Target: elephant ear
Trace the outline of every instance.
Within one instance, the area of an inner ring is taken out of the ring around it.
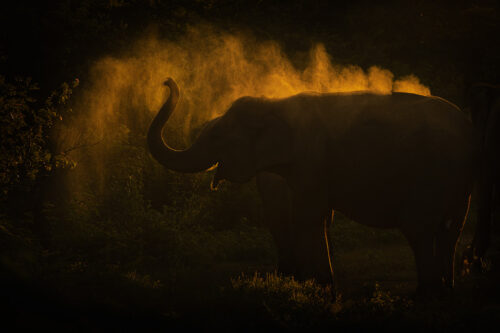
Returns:
[[[273,171],[278,172],[291,162],[292,158],[292,136],[290,128],[283,120],[270,116],[266,121],[266,125],[261,130],[256,142],[256,163],[257,171]]]

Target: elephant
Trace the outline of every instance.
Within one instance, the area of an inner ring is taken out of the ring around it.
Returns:
[[[215,188],[221,180],[240,183],[248,182],[255,177],[263,203],[265,214],[278,249],[280,270],[301,279],[314,278],[317,282],[331,284],[333,276],[330,242],[326,231],[332,220],[333,212],[337,210],[358,223],[381,228],[397,228],[403,233],[413,251],[417,270],[417,292],[431,293],[453,287],[455,249],[469,209],[470,197],[476,179],[479,135],[468,117],[456,106],[442,98],[404,93],[380,94],[367,92],[339,93],[302,93],[285,98],[243,97],[236,99],[224,114],[208,122],[192,145],[184,150],[173,150],[162,138],[163,128],[179,100],[179,88],[173,79],[169,78],[163,83],[170,88],[170,95],[153,120],[147,134],[147,142],[151,155],[166,168],[180,172],[200,172],[216,167],[212,184]]]
[[[500,176],[499,172],[500,168],[500,86],[493,85],[482,83],[477,83],[470,88],[467,95],[467,103],[470,109],[470,114],[473,124],[475,125],[481,136],[482,159],[479,179],[478,183],[477,222],[473,240],[464,253],[463,261],[480,270],[486,254],[491,247],[492,236],[499,233],[498,228],[498,221],[492,221],[499,216],[494,213],[500,213]]]
[[[299,267],[295,263],[293,252],[294,247],[293,243],[296,231],[292,229],[292,195],[288,186],[285,178],[275,173],[260,171],[256,177],[256,183],[258,191],[262,201],[264,222],[268,227],[273,237],[278,253],[278,271],[286,275],[299,276],[301,272]],[[336,281],[333,274],[332,245],[328,236],[328,229],[333,221],[333,210],[330,219],[324,219],[324,235],[325,239],[323,253],[329,257],[323,260],[331,265],[330,276],[323,276],[322,282],[328,282],[334,287],[332,291],[336,295]]]

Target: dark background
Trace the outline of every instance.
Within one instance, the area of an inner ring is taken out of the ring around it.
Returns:
[[[475,82],[499,83],[500,70],[500,6],[498,1],[479,0],[473,1],[261,1],[257,0],[157,1],[72,1],[4,1],[0,6],[0,71],[2,86],[2,158],[9,171],[3,174],[0,222],[2,285],[5,314],[19,326],[64,328],[79,327],[90,329],[136,325],[140,330],[156,326],[212,325],[218,327],[250,327],[247,322],[268,327],[291,328],[325,325],[344,328],[362,324],[401,327],[420,323],[422,329],[451,327],[472,329],[500,314],[494,286],[496,280],[477,278],[463,279],[463,292],[453,300],[436,301],[422,308],[403,297],[395,297],[372,286],[358,288],[355,304],[337,316],[312,314],[284,300],[269,312],[262,305],[270,294],[239,294],[235,292],[221,297],[219,287],[241,271],[272,271],[276,261],[272,241],[260,222],[259,200],[252,185],[244,186],[231,185],[216,194],[208,192],[209,177],[203,175],[184,177],[159,169],[144,150],[143,137],[127,138],[128,148],[113,148],[121,163],[120,169],[108,179],[105,193],[84,192],[94,204],[77,206],[70,201],[64,178],[75,170],[71,160],[57,150],[59,117],[67,114],[68,105],[64,98],[78,97],[78,87],[71,83],[78,77],[84,87],[92,64],[102,56],[126,54],[131,44],[153,28],[163,39],[175,40],[183,36],[188,26],[207,22],[221,31],[247,33],[262,41],[273,40],[278,42],[296,67],[304,66],[310,48],[320,41],[338,65],[354,64],[366,69],[374,65],[389,69],[398,77],[413,74],[435,94],[466,108],[466,90]],[[347,249],[384,242],[402,245],[400,237],[390,232],[376,234],[356,227],[341,217],[342,235],[336,240]],[[141,181],[129,184],[121,174],[139,174]],[[322,298],[309,295],[305,308]],[[28,89],[24,82],[29,78],[39,89]],[[54,93],[58,102],[47,105],[47,97]],[[127,163],[133,156],[142,159],[142,164]],[[396,286],[388,284],[386,289],[398,293]],[[14,121],[18,111],[23,120],[20,124]],[[218,262],[228,263],[222,268],[213,266]],[[278,299],[283,294],[271,288]],[[474,224],[474,205],[470,223]]]
[[[498,50],[499,46],[498,5],[496,1],[318,1],[212,1],[40,1],[30,5],[20,1],[2,3],[2,52],[8,59],[2,65],[2,72],[11,75],[25,75],[33,77],[42,87],[53,88],[62,81],[77,77],[85,77],[89,64],[99,56],[123,52],[131,42],[152,25],[157,25],[164,38],[174,39],[182,34],[187,24],[208,22],[227,31],[250,31],[259,38],[278,41],[293,60],[302,52],[307,52],[313,43],[322,42],[338,64],[356,64],[364,68],[375,65],[390,69],[397,75],[414,72],[425,84],[431,85],[434,94],[453,99],[458,105],[464,88],[476,81],[498,82]]]

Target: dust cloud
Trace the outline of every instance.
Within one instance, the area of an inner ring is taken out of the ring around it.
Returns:
[[[259,42],[247,36],[217,32],[209,27],[190,28],[183,38],[175,41],[162,40],[154,36],[150,36],[135,43],[128,54],[122,57],[106,57],[98,60],[92,68],[91,81],[78,108],[85,108],[84,119],[79,121],[85,123],[87,129],[92,129],[96,138],[118,131],[145,132],[150,121],[168,96],[168,89],[162,84],[168,76],[174,78],[181,90],[181,100],[168,125],[172,134],[181,145],[189,143],[189,132],[207,121],[222,114],[234,100],[242,96],[264,96],[274,98],[286,97],[303,91],[340,92],[367,90],[387,95],[394,91],[408,92],[430,96],[429,88],[423,86],[414,75],[394,80],[394,76],[389,70],[374,66],[365,71],[358,66],[340,66],[333,63],[324,46],[319,44],[310,50],[308,66],[301,70],[295,68],[276,42]]]
[[[331,92],[344,92],[366,90],[382,94],[389,94],[393,91],[401,91],[430,96],[429,88],[423,86],[415,75],[396,79],[389,70],[374,66],[365,71],[359,65],[341,66],[334,63],[322,44],[318,44],[310,50],[308,62],[299,70],[284,53],[278,43],[271,41],[261,42],[250,36],[241,34],[221,33],[210,27],[191,27],[184,36],[175,40],[162,39],[152,34],[131,44],[128,52],[121,56],[110,56],[99,59],[92,66],[88,81],[82,83],[82,87],[74,106],[74,121],[62,132],[60,141],[68,147],[89,147],[89,149],[74,149],[71,157],[81,166],[75,177],[96,178],[101,192],[108,186],[104,178],[129,162],[119,158],[113,161],[119,147],[145,147],[144,140],[150,122],[170,93],[163,83],[167,77],[173,77],[181,89],[181,98],[176,110],[167,124],[166,138],[173,148],[181,149],[189,146],[204,123],[211,119],[224,113],[234,100],[242,96],[264,96],[272,98],[286,97],[304,91]]]

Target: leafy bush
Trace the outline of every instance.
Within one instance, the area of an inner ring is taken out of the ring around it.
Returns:
[[[41,107],[36,107],[35,92],[40,88],[29,78],[17,78],[12,82],[8,82],[4,76],[0,75],[0,191],[0,195],[5,196],[13,186],[32,181],[42,172],[50,172],[53,168],[70,167],[75,163],[62,153],[55,150],[50,139],[51,132],[55,124],[62,120],[63,115],[69,111],[65,106],[72,93],[72,89],[78,85],[78,80],[74,81],[71,88],[67,83],[63,83],[59,89],[52,92]]]

